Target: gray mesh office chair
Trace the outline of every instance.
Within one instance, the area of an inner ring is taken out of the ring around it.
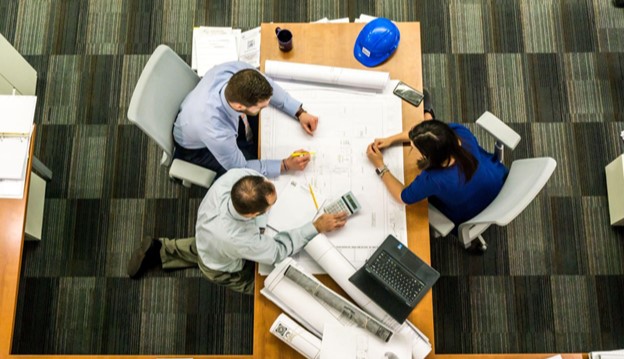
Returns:
[[[459,225],[458,236],[465,248],[469,248],[473,239],[479,239],[483,251],[487,248],[486,242],[481,235],[491,225],[505,226],[520,214],[533,200],[545,185],[556,167],[556,161],[549,157],[535,158],[516,160],[512,163],[508,176],[500,192],[491,204],[473,218]],[[486,112],[477,120],[477,124],[494,136],[497,140],[495,146],[495,154],[502,163],[504,146],[514,150],[521,137],[490,112]],[[430,225],[438,236],[447,236],[453,229],[455,224],[429,203],[429,219]]]
[[[132,96],[128,111],[128,119],[136,125],[146,134],[156,142],[163,151],[161,165],[169,167],[169,177],[181,180],[184,186],[189,187],[193,184],[208,188],[214,180],[216,173],[203,167],[177,159],[172,161],[173,143],[172,128],[181,104],[185,97],[199,83],[199,78],[191,69],[175,52],[165,45],[159,45],[148,61],[141,74]]]

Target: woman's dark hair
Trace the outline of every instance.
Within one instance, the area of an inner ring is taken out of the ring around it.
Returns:
[[[476,170],[478,165],[476,158],[459,144],[459,139],[455,132],[446,124],[438,120],[433,119],[424,121],[412,128],[409,132],[409,138],[415,147],[420,151],[423,156],[417,163],[419,169],[437,169],[444,168],[443,164],[453,158],[459,167],[460,173],[464,175],[465,182],[469,182]]]
[[[239,214],[244,215],[266,211],[269,206],[267,199],[267,196],[275,193],[275,189],[274,185],[263,177],[259,176],[248,175],[243,177],[236,182],[232,188],[231,195],[232,204]]]
[[[247,107],[255,106],[258,102],[270,99],[273,93],[273,89],[267,79],[259,72],[253,69],[244,69],[234,74],[230,79],[225,89],[225,98],[229,101],[239,103]]]

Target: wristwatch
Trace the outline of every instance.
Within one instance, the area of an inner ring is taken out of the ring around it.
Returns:
[[[307,112],[303,107],[303,105],[301,105],[295,115],[295,116],[298,120],[299,118],[302,114]]]
[[[375,170],[376,174],[380,177],[384,177],[382,176],[387,172],[389,172],[389,170],[385,164],[384,165],[384,166],[380,168],[376,168]]]

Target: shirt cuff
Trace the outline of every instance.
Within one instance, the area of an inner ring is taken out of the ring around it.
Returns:
[[[302,227],[301,231],[302,235],[306,240],[306,241],[310,241],[313,238],[319,233],[316,229],[312,222],[311,222]]]
[[[284,112],[292,117],[296,119],[295,115],[299,109],[302,105],[302,102],[298,101],[291,97],[291,98],[286,100],[284,103]]]
[[[271,178],[275,178],[279,176],[281,173],[281,160],[266,160],[267,172],[267,177]]]

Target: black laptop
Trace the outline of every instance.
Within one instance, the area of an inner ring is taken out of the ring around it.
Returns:
[[[440,276],[438,272],[419,258],[393,236],[389,235],[367,261],[365,265],[349,278],[352,283],[397,321],[402,324],[416,305],[431,288]]]

